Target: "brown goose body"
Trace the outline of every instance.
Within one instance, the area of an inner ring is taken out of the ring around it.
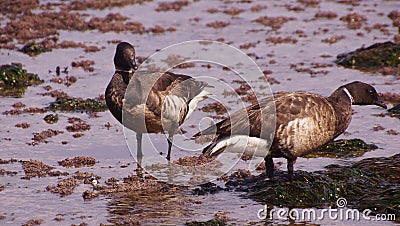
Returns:
[[[215,134],[213,142],[203,150],[204,154],[209,156],[216,155],[224,151],[230,145],[230,140],[237,135],[244,135],[252,141],[270,143],[271,145],[270,149],[265,148],[264,151],[248,152],[257,156],[265,157],[267,167],[267,173],[269,177],[273,177],[273,163],[272,158],[279,157],[285,157],[288,161],[289,180],[292,180],[293,165],[297,157],[303,156],[319,148],[337,137],[345,131],[350,123],[352,115],[351,104],[370,105],[374,104],[382,107],[386,107],[379,98],[374,88],[367,84],[360,82],[353,82],[339,88],[335,91],[329,97],[325,97],[318,94],[306,92],[287,92],[275,94],[273,99],[269,98],[263,99],[258,103],[236,112],[226,119],[209,128],[198,133],[194,137]]]
[[[173,133],[184,121],[187,117],[190,109],[189,105],[203,90],[207,84],[193,80],[190,76],[170,73],[168,72],[161,75],[157,72],[149,72],[139,75],[142,77],[134,77],[132,72],[125,74],[120,72],[116,72],[110,82],[106,89],[105,95],[106,103],[114,117],[120,122],[133,131],[140,133],[162,133],[166,132]],[[184,103],[179,106],[179,114],[171,116],[174,118],[168,125],[168,115],[167,110],[170,110],[170,106],[167,106],[166,100],[170,95],[175,95],[182,99]],[[148,80],[150,77],[157,78],[148,93],[144,92],[142,87],[154,82]],[[124,100],[129,81],[134,84],[130,85],[129,93],[127,95],[130,99],[127,101]],[[125,112],[123,110],[123,104],[129,104],[124,108]],[[146,122],[143,126],[140,122]],[[179,85],[184,82],[184,86]],[[123,121],[123,112],[125,114]]]
[[[141,147],[142,133],[168,133],[168,151],[167,158],[169,161],[172,144],[173,135],[176,133],[179,127],[191,114],[199,102],[210,94],[204,90],[208,83],[194,80],[191,76],[176,74],[168,72],[164,73],[147,71],[142,71],[134,73],[137,68],[135,61],[135,50],[131,44],[124,42],[118,44],[114,60],[116,70],[112,78],[105,91],[105,99],[110,111],[115,118],[126,127],[137,133],[137,148],[138,157],[141,157],[142,153]]]
[[[351,103],[349,99],[345,99],[340,102],[336,102],[331,98],[312,93],[304,92],[293,92],[291,93],[283,93],[276,95],[274,101],[276,108],[276,124],[275,133],[271,149],[270,157],[283,157],[293,159],[307,154],[317,149],[334,139],[345,131],[350,123],[352,115]]]

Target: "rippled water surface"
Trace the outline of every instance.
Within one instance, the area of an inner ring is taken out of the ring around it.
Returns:
[[[309,1],[286,0],[282,1],[222,1],[190,0],[187,5],[176,11],[155,11],[161,1],[153,1],[119,7],[73,11],[84,14],[88,21],[91,17],[104,17],[110,13],[119,13],[127,17],[128,21],[138,21],[145,27],[162,26],[176,28],[173,32],[134,34],[128,31],[103,33],[97,30],[81,31],[59,30],[58,39],[78,42],[101,48],[96,52],[86,52],[81,48],[57,49],[31,57],[13,49],[0,49],[0,64],[20,63],[30,72],[38,74],[45,82],[41,85],[29,87],[21,98],[0,97],[0,112],[12,109],[15,102],[22,102],[28,107],[47,107],[55,98],[39,95],[45,92],[43,86],[50,85],[53,90],[61,90],[75,97],[94,98],[104,93],[105,88],[114,72],[113,57],[116,45],[113,40],[128,41],[135,46],[137,56],[148,57],[156,51],[176,43],[192,40],[218,40],[240,49],[251,57],[263,71],[270,70],[269,76],[277,80],[279,84],[271,83],[272,92],[302,90],[328,95],[339,86],[356,79],[373,84],[380,93],[398,93],[400,89],[399,76],[384,75],[377,72],[363,72],[338,66],[333,62],[338,54],[375,43],[392,40],[398,29],[388,17],[389,12],[400,7],[400,2],[394,0],[350,1],[354,4],[331,0]],[[156,225],[164,224],[168,225],[181,224],[195,220],[208,220],[214,218],[216,213],[222,213],[228,217],[228,223],[261,225],[269,221],[257,219],[257,211],[265,205],[241,197],[240,193],[223,191],[215,194],[201,196],[193,195],[189,187],[170,192],[123,197],[102,195],[88,201],[83,200],[82,193],[93,187],[82,183],[77,186],[71,195],[61,197],[46,190],[46,186],[55,184],[64,177],[51,177],[22,179],[24,172],[19,162],[0,165],[3,169],[16,172],[16,175],[0,175],[0,185],[5,186],[0,192],[0,225],[18,225],[33,219],[41,219],[43,225],[67,225],[85,223],[90,225],[111,224],[121,220]],[[97,118],[85,113],[57,112],[60,120],[55,124],[46,124],[42,118],[47,114],[0,115],[0,159],[37,160],[72,174],[77,171],[93,172],[101,177],[100,184],[112,177],[121,179],[131,174],[136,167],[126,144],[122,126],[107,111],[98,113]],[[359,138],[367,142],[376,144],[379,148],[360,157],[345,160],[324,158],[298,158],[294,170],[316,171],[332,163],[345,165],[364,158],[390,156],[399,153],[399,136],[386,133],[391,129],[400,132],[399,120],[391,117],[375,117],[385,111],[375,106],[355,106],[351,124],[342,138]],[[176,72],[217,77],[231,83],[236,75],[216,64],[206,68],[207,63],[198,63],[194,68],[172,69]],[[58,165],[57,161],[76,156],[92,156],[98,161],[94,166],[79,168],[66,168]],[[79,117],[92,127],[79,138],[73,138],[73,133],[65,131],[69,117]],[[68,67],[69,73],[77,78],[77,82],[69,86],[51,82],[56,66]],[[50,128],[64,131],[64,133],[47,139],[48,142],[33,146],[28,144],[36,133]],[[275,29],[253,21],[262,16],[292,18]],[[351,13],[356,13],[366,18],[360,29],[349,29],[346,22],[339,19]],[[189,135],[193,134],[197,121],[208,113],[197,111],[183,127]],[[71,67],[71,62],[92,59],[95,63],[91,72]],[[150,135],[157,149],[165,152],[167,145],[164,135]],[[181,151],[176,147],[172,153],[172,160],[187,155],[198,155],[201,151]],[[344,223],[325,219],[317,222],[311,221],[303,224],[340,225]],[[315,13],[328,11],[338,15],[333,18],[317,18]],[[233,7],[244,10],[236,15],[231,15],[223,12]],[[206,25],[218,21],[228,23],[225,27],[214,28]],[[330,44],[322,41],[335,36],[343,38]],[[26,129],[14,127],[21,122],[28,122],[31,126]],[[273,219],[272,223],[291,224],[289,220]],[[374,222],[364,220],[353,224],[374,225]],[[3,27],[9,20],[4,16],[0,16],[0,23]],[[278,38],[287,39],[288,43],[274,43]],[[373,132],[373,126],[383,126],[383,130]],[[242,106],[233,103],[228,106],[236,110]],[[376,24],[385,25],[383,30],[373,28]],[[286,170],[284,159],[276,159],[283,162],[281,169]],[[308,70],[295,70],[300,68],[311,69],[312,73]],[[304,2],[317,2],[317,4],[304,4]],[[232,87],[237,88],[239,84],[232,83]],[[39,1],[43,5],[51,1]],[[314,67],[317,63],[325,67]],[[19,48],[23,44],[15,44]]]

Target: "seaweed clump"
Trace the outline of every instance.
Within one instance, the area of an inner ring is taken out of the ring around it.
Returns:
[[[204,221],[196,221],[186,222],[185,225],[188,226],[223,226],[227,225],[226,223],[221,220],[215,219],[210,219],[212,220]]]
[[[58,119],[58,114],[49,114],[47,115],[43,118],[46,123],[51,124],[57,123],[59,118]]]
[[[349,166],[329,165],[326,170],[313,172],[295,171],[295,180],[291,183],[287,181],[286,174],[278,170],[273,180],[268,180],[264,174],[239,180],[230,180],[226,184],[229,188],[233,188],[238,191],[247,192],[243,195],[256,201],[277,206],[286,206],[294,208],[324,208],[328,206],[336,207],[336,203],[339,198],[345,198],[349,206],[355,209],[370,209],[373,214],[396,214],[396,221],[400,221],[400,194],[397,192],[400,188],[398,181],[400,181],[400,154],[389,157],[371,158],[362,160]]]
[[[94,166],[96,163],[96,159],[92,157],[82,156],[78,156],[71,159],[69,158],[63,159],[65,160],[58,161],[59,165],[63,166],[64,167],[73,167],[77,168],[87,166],[87,167]]]
[[[28,55],[32,57],[32,56],[36,56],[44,52],[48,52],[51,51],[51,48],[48,47],[42,43],[30,42],[29,42],[20,49],[17,51],[19,51]]]
[[[42,162],[35,160],[30,160],[28,161],[21,161],[23,170],[24,170],[25,174],[26,175],[20,179],[24,179],[29,180],[34,177],[40,177],[38,178],[49,176],[64,176],[69,174],[66,172],[62,172],[57,170],[53,171],[54,167],[46,164]]]
[[[40,143],[48,143],[48,142],[47,138],[51,138],[51,137],[59,135],[64,133],[64,131],[51,129],[47,129],[40,132],[36,132],[32,134],[35,136],[31,139],[33,141],[27,144],[34,146],[35,146],[39,144]]]
[[[34,84],[38,84],[43,83],[43,79],[42,81],[37,74],[28,73],[25,69],[22,69],[22,66],[18,64],[8,64],[0,66],[0,79],[5,85],[10,86],[28,86]]]
[[[6,64],[0,66],[0,90],[1,96],[21,97],[25,91],[27,86],[36,85],[44,82],[41,80],[37,74],[29,73],[19,64]]]
[[[396,44],[390,41],[382,43],[377,43],[365,48],[363,47],[351,52],[340,54],[337,57],[336,63],[342,66],[360,69],[379,69],[383,67],[397,67],[400,63],[400,44]]]
[[[400,119],[400,104],[397,104],[397,105],[390,109],[388,111],[391,117],[398,117],[396,118]]]
[[[221,191],[227,191],[227,189],[225,189],[213,183],[209,182],[208,183],[202,184],[200,185],[191,192],[195,195],[200,195],[213,194],[217,193]]]
[[[348,139],[350,140],[342,139],[332,141],[315,151],[305,156],[307,158],[327,157],[330,158],[345,158],[360,157],[366,152],[377,149],[378,146],[371,144],[366,143],[360,139]]]
[[[106,105],[102,102],[94,99],[90,99],[90,98],[86,99],[70,97],[60,97],[56,99],[56,101],[51,103],[49,107],[51,110],[70,111],[74,111],[95,112],[99,112],[104,111],[108,109]]]
[[[66,178],[59,181],[58,182],[56,186],[52,185],[47,186],[46,189],[48,191],[59,194],[62,197],[69,195],[70,195],[74,192],[73,191],[77,185],[77,180],[73,178]]]

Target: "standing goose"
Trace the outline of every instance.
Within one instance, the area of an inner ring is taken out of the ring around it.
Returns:
[[[215,134],[213,141],[210,145],[204,148],[203,153],[207,156],[212,156],[217,155],[224,151],[227,147],[234,149],[240,142],[236,141],[241,137],[247,137],[247,147],[254,147],[258,144],[267,146],[268,142],[272,140],[272,144],[270,149],[261,147],[254,152],[249,153],[256,156],[265,158],[266,166],[266,172],[269,178],[272,178],[274,169],[272,158],[282,157],[287,159],[288,177],[291,182],[293,179],[293,165],[297,157],[303,156],[317,149],[331,141],[337,137],[345,131],[350,123],[352,115],[352,110],[351,105],[376,105],[385,108],[387,107],[379,97],[375,89],[371,85],[357,81],[342,86],[335,90],[328,98],[317,94],[306,92],[291,92],[279,93],[275,95],[273,100],[270,98],[262,99],[257,103],[234,113],[228,118],[194,135],[194,138],[204,135],[210,135]],[[267,129],[260,132],[263,125]],[[276,110],[276,118],[273,117],[275,108]],[[246,148],[241,146],[241,152]],[[245,154],[249,154],[246,149]]]
[[[210,94],[203,89],[207,86],[207,82],[195,81],[192,77],[185,75],[175,74],[168,72],[161,74],[158,72],[142,72],[134,74],[137,69],[135,61],[135,50],[133,46],[126,42],[121,42],[117,46],[114,58],[115,72],[105,91],[105,98],[107,106],[114,117],[125,126],[136,132],[137,144],[137,154],[139,159],[142,155],[142,133],[168,133],[168,149],[167,160],[170,160],[173,136],[177,131],[179,127],[190,115],[196,107],[198,102],[206,98]],[[132,83],[129,90],[127,88],[129,83]],[[129,98],[125,100],[125,92]]]

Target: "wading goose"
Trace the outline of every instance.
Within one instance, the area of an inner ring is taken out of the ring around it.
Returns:
[[[110,111],[115,118],[126,127],[136,132],[137,144],[137,154],[139,159],[142,155],[142,133],[168,133],[168,149],[167,160],[170,160],[173,136],[178,131],[179,127],[190,115],[196,107],[198,102],[206,98],[210,94],[203,89],[207,86],[207,82],[195,81],[192,77],[185,75],[175,74],[168,72],[161,74],[158,72],[144,72],[133,74],[138,69],[135,60],[135,50],[133,46],[126,42],[121,42],[117,46],[114,58],[115,72],[105,91],[105,97],[106,103]],[[129,100],[124,100],[126,91],[128,94]],[[127,92],[128,83],[132,83],[129,90]],[[144,93],[145,86],[149,92]]]
[[[375,89],[371,85],[356,81],[342,86],[335,90],[328,98],[317,94],[306,92],[293,92],[279,93],[275,95],[273,100],[270,98],[263,99],[257,103],[234,113],[228,118],[194,135],[194,138],[204,135],[211,135],[215,133],[213,141],[210,145],[204,148],[203,153],[207,156],[212,156],[220,154],[229,146],[231,151],[233,146],[240,144],[246,144],[246,142],[237,142],[242,137],[247,138],[247,147],[255,147],[259,144],[266,146],[269,141],[273,141],[270,150],[266,148],[250,152],[256,156],[265,158],[266,166],[266,172],[269,178],[273,177],[274,166],[272,158],[279,157],[287,158],[288,177],[291,182],[293,179],[293,165],[297,157],[301,157],[315,150],[336,138],[345,131],[350,123],[352,115],[352,110],[351,105],[376,105],[385,108],[387,107],[380,99]],[[245,147],[241,146],[241,153],[246,154]],[[260,133],[260,129],[262,125],[267,129]],[[276,108],[276,119],[271,116]],[[275,123],[275,134],[271,129]]]

